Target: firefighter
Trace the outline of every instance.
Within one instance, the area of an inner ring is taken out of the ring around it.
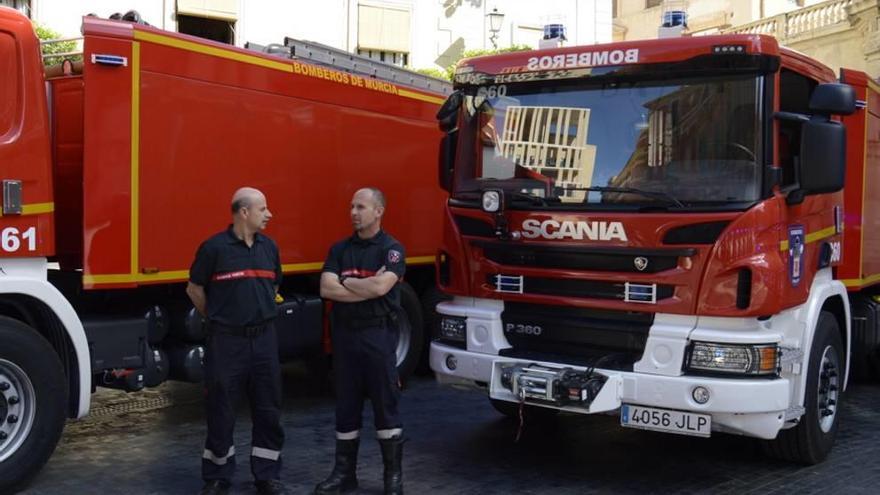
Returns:
[[[332,339],[337,399],[336,410],[336,444],[335,465],[329,477],[315,487],[315,494],[343,493],[357,488],[356,467],[364,400],[368,396],[373,406],[375,426],[384,464],[384,489],[386,494],[402,494],[402,424],[398,414],[400,387],[396,366],[397,322],[400,305],[400,282],[405,272],[405,255],[403,245],[381,229],[381,219],[385,210],[385,200],[382,192],[374,188],[363,188],[354,193],[350,212],[354,233],[331,248],[323,268],[320,283],[321,297],[334,301],[332,313],[333,333]]]
[[[243,392],[249,397],[253,426],[250,464],[258,494],[286,494],[284,486],[280,481],[281,457],[284,435],[280,422],[281,390],[281,375],[277,339],[273,322],[277,314],[275,298],[282,277],[278,247],[273,240],[261,233],[272,217],[263,194],[254,188],[240,188],[232,197],[232,224],[225,230],[211,237],[201,244],[191,267],[187,292],[194,305],[207,321],[207,340],[204,364],[206,396],[207,437],[202,458],[203,494],[225,494],[229,491],[235,468],[235,452],[233,441],[236,403]]]

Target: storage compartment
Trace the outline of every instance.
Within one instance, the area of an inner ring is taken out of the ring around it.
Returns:
[[[83,325],[89,344],[93,373],[107,369],[126,368],[141,368],[143,364],[142,350],[145,346],[147,339],[148,321],[142,318],[120,318],[85,319]]]
[[[323,328],[322,324],[323,308],[322,300],[317,297],[291,294],[284,296],[286,301],[278,306],[279,314],[276,320],[275,325],[279,343],[279,354],[282,360],[294,358],[301,358],[314,356],[322,352],[322,338]]]

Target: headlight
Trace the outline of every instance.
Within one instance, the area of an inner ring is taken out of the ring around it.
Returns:
[[[450,316],[441,316],[440,331],[440,338],[452,341],[465,342],[466,340],[466,318]]]
[[[686,369],[694,371],[704,371],[729,374],[758,375],[759,376],[776,374],[778,366],[778,346],[774,344],[744,345],[699,342],[693,342]]]
[[[501,205],[501,192],[496,190],[491,190],[487,191],[484,191],[482,197],[482,207],[485,212],[494,213],[500,211]]]

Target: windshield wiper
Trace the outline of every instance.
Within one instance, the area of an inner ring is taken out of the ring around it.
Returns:
[[[522,199],[526,200],[533,204],[543,206],[549,206],[545,198],[531,193],[522,192],[518,191],[504,191],[505,194],[509,195],[513,198]]]
[[[626,187],[600,186],[593,186],[589,187],[557,188],[564,191],[581,191],[606,193],[613,193],[636,194],[651,198],[666,200],[683,209],[685,206],[682,202],[673,196],[665,192],[645,190],[636,188]],[[585,195],[584,202],[587,201],[588,195]]]

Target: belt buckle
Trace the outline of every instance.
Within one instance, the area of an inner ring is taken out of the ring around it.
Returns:
[[[251,338],[259,335],[261,330],[262,330],[262,325],[255,325],[253,326],[245,326],[244,329],[244,333],[246,337],[251,337]]]

